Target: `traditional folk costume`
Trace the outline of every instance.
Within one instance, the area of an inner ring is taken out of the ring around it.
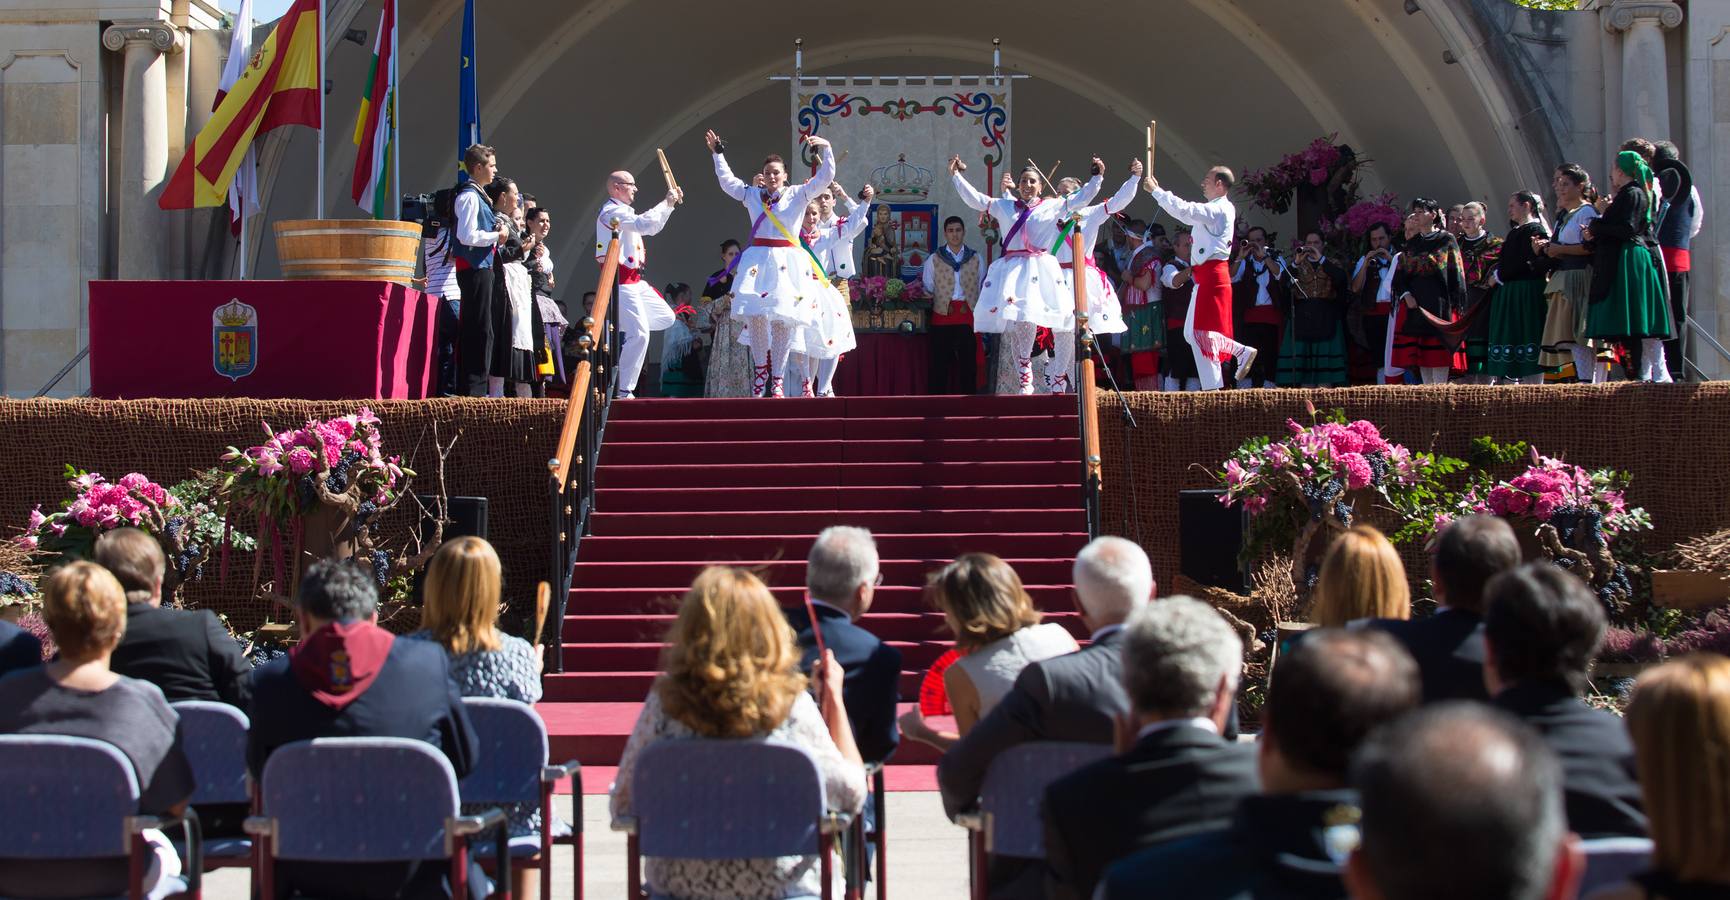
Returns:
[[[1358,351],[1356,363],[1350,364],[1351,381],[1367,384],[1395,383],[1404,376],[1404,370],[1393,366],[1391,359],[1393,315],[1393,299],[1392,288],[1396,257],[1385,259],[1364,254],[1358,261],[1352,273],[1354,283],[1360,273],[1365,273],[1361,291],[1356,298],[1356,326],[1348,352]]]
[[[1061,228],[1054,250],[1064,276],[1065,288],[1070,299],[1068,320],[1065,327],[1054,329],[1059,350],[1048,373],[1054,392],[1073,392],[1075,314],[1074,309],[1074,286],[1073,233],[1076,228],[1082,233],[1082,246],[1089,249],[1082,263],[1088,308],[1088,328],[1095,336],[1122,333],[1127,330],[1119,298],[1112,281],[1099,267],[1090,249],[1097,245],[1100,227],[1114,214],[1127,207],[1134,198],[1140,181],[1140,176],[1130,176],[1106,202],[1085,207]],[[1070,345],[1066,356],[1060,347],[1066,342]]]
[[[1200,379],[1195,356],[1185,338],[1185,328],[1192,299],[1193,286],[1191,262],[1186,259],[1174,258],[1160,269],[1159,282],[1162,290],[1163,322],[1165,341],[1161,356],[1162,389],[1168,391],[1200,390]]]
[[[1421,308],[1442,321],[1451,322],[1457,319],[1466,302],[1466,281],[1458,247],[1452,233],[1438,229],[1408,240],[1397,261],[1393,285],[1395,325],[1393,330],[1392,365],[1407,369],[1418,368],[1424,383],[1442,383],[1447,381],[1450,371],[1464,371],[1465,355],[1463,350],[1450,350],[1436,326],[1417,309],[1409,308],[1403,298],[1409,293]]]
[[[1168,314],[1160,278],[1161,264],[1157,249],[1151,242],[1143,242],[1131,255],[1124,266],[1123,318],[1126,326],[1123,348],[1128,360],[1132,383],[1139,390],[1157,390],[1168,353],[1166,318]],[[1147,287],[1137,287],[1139,281],[1146,281]]]
[[[498,254],[495,239],[499,226],[489,198],[481,186],[470,181],[460,188],[454,201],[454,243],[450,245],[459,292],[464,299],[460,307],[457,344],[458,388],[466,396],[502,395],[502,377],[494,380],[492,373],[497,333],[509,331],[508,302],[494,300],[495,272]]]
[[[702,342],[694,325],[695,309],[682,305],[676,312],[675,322],[664,331],[662,344],[660,381],[661,397],[695,398],[703,396],[705,385],[705,373],[702,366],[701,349]]]
[[[503,222],[509,231],[506,241],[500,245],[495,267],[494,298],[504,298],[504,303],[495,302],[495,306],[503,315],[495,326],[489,394],[496,387],[501,394],[507,382],[515,396],[527,397],[532,395],[534,383],[538,380],[539,354],[544,325],[533,295],[533,280],[526,266],[522,231],[511,218],[503,218]]]
[[[827,296],[836,292],[819,264],[796,238],[807,205],[832,183],[836,171],[833,150],[825,144],[820,150],[820,166],[812,179],[796,187],[784,187],[774,192],[748,185],[733,174],[722,152],[714,153],[715,174],[723,191],[741,203],[752,220],[750,244],[736,260],[736,278],[732,314],[747,323],[741,339],[752,349],[754,394],[783,398],[786,368],[802,330],[817,329],[825,309],[845,308],[845,300]]]
[[[631,206],[610,198],[603,206],[596,220],[596,262],[604,262],[612,222],[617,221],[620,246],[619,268],[616,281],[619,312],[620,353],[617,368],[616,398],[629,398],[633,396],[646,356],[651,332],[664,330],[675,321],[674,311],[649,282],[643,280],[642,271],[646,261],[646,248],[642,238],[660,233],[670,217],[674,206],[666,200],[640,215]]]
[[[1467,285],[1467,301],[1465,309],[1469,311],[1482,304],[1494,302],[1497,286],[1495,279],[1498,258],[1503,246],[1503,239],[1485,230],[1476,237],[1462,236],[1458,238]],[[1486,375],[1486,367],[1489,360],[1489,332],[1490,318],[1494,313],[1493,306],[1486,306],[1473,317],[1465,335],[1464,344],[1466,356],[1465,374],[1470,378],[1478,379]]]
[[[1281,343],[1276,383],[1281,386],[1343,386],[1348,379],[1344,327],[1347,279],[1344,269],[1325,257],[1312,265],[1307,255],[1299,255],[1290,265],[1292,280],[1292,316]]]
[[[1549,274],[1545,289],[1547,308],[1539,363],[1544,368],[1558,368],[1573,362],[1579,381],[1596,383],[1603,380],[1603,369],[1597,363],[1593,346],[1585,332],[1592,277],[1590,256],[1568,255],[1558,257],[1546,264]],[[1574,209],[1558,211],[1554,244],[1572,246],[1584,245],[1583,228],[1599,216],[1594,205],[1583,203]]]
[[[852,209],[848,216],[818,225],[816,230],[802,235],[802,241],[821,266],[834,290],[820,294],[820,300],[824,305],[816,325],[802,330],[795,341],[801,355],[805,376],[801,384],[801,395],[833,397],[833,379],[841,355],[854,349],[857,344],[851,317],[849,279],[855,275],[854,242],[869,224],[870,216],[860,213],[850,198],[843,198]]]
[[[1239,261],[1232,275],[1233,313],[1237,337],[1257,351],[1257,363],[1253,366],[1240,368],[1235,379],[1241,387],[1253,382],[1265,387],[1273,383],[1285,324],[1282,310],[1286,306],[1285,263],[1270,252],[1263,260],[1249,256]]]
[[[1690,170],[1679,160],[1657,160],[1653,167],[1663,189],[1658,215],[1657,237],[1665,265],[1674,337],[1665,344],[1667,362],[1673,378],[1684,377],[1686,325],[1689,306],[1690,249],[1692,240],[1701,230],[1704,221],[1702,203]]]
[[[1585,333],[1595,341],[1640,344],[1641,381],[1670,381],[1662,342],[1672,336],[1671,314],[1656,236],[1652,197],[1647,186],[1653,183],[1653,176],[1640,155],[1632,151],[1621,151],[1616,165],[1634,179],[1619,189],[1605,213],[1592,223],[1592,285]]]
[[[975,189],[958,171],[953,176],[954,187],[964,203],[975,210],[991,214],[1005,229],[1001,244],[1004,254],[989,267],[974,314],[976,331],[1005,334],[1008,355],[1015,366],[1018,394],[1033,395],[1032,352],[1037,328],[1073,330],[1074,304],[1073,292],[1066,294],[1063,273],[1051,250],[1057,241],[1062,223],[1082,209],[1099,191],[1102,177],[1094,174],[1079,191],[1056,199],[1038,198],[1029,203],[1011,198],[993,199]],[[1059,334],[1055,338],[1054,359],[1047,367],[1046,383],[1054,392],[1068,385],[1067,374],[1073,366],[1074,341]]]
[[[1533,239],[1548,237],[1548,230],[1541,220],[1535,219],[1511,230],[1500,248],[1494,275],[1498,285],[1488,308],[1488,358],[1484,373],[1490,377],[1514,382],[1539,383],[1542,370],[1539,357],[1548,304],[1545,297],[1546,267],[1532,249]]]
[[[1194,286],[1184,326],[1184,339],[1192,346],[1202,390],[1216,390],[1223,386],[1222,362],[1228,358],[1237,359],[1239,371],[1248,371],[1257,353],[1255,349],[1233,339],[1231,283],[1227,269],[1231,245],[1234,238],[1235,208],[1226,196],[1200,203],[1183,201],[1161,187],[1150,192],[1162,208],[1192,229],[1191,276]]]
[[[977,341],[973,326],[973,312],[981,294],[985,271],[984,258],[971,247],[964,245],[958,256],[945,244],[925,259],[920,277],[925,292],[932,300],[929,339],[931,349],[929,391],[934,394],[971,394],[977,391]]]
[[[742,398],[751,396],[752,363],[751,352],[740,339],[744,329],[743,321],[731,313],[734,276],[729,269],[721,269],[709,277],[702,293],[703,300],[708,306],[708,317],[711,324],[709,355],[705,378],[704,396],[714,398]]]

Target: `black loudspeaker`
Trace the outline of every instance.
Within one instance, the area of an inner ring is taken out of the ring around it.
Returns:
[[[443,538],[447,540],[457,537],[470,535],[487,539],[488,497],[447,497],[449,522],[445,527]],[[422,516],[420,525],[422,542],[431,541],[436,523],[435,517],[437,496],[421,494],[418,498],[428,514]]]
[[[1240,509],[1227,507],[1219,502],[1225,491],[1217,489],[1180,491],[1178,500],[1179,518],[1180,570],[1184,576],[1206,586],[1222,588],[1240,594],[1247,593],[1247,579],[1238,562],[1245,535],[1244,515]]]

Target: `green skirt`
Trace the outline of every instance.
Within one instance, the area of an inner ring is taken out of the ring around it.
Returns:
[[[1488,313],[1489,328],[1488,357],[1485,373],[1496,377],[1523,377],[1539,374],[1544,368],[1538,363],[1548,308],[1544,279],[1527,279],[1506,283],[1493,295]]]
[[[1587,314],[1586,336],[1599,339],[1634,340],[1649,338],[1668,338],[1674,333],[1662,278],[1647,248],[1631,240],[1621,249],[1615,275],[1607,296],[1590,304]]]
[[[1330,337],[1319,341],[1300,340],[1295,335],[1296,329],[1287,324],[1281,344],[1275,383],[1283,387],[1310,385],[1344,385],[1347,381],[1347,358],[1343,325],[1336,324]]]
[[[1164,340],[1165,332],[1163,305],[1158,302],[1123,307],[1123,314],[1127,327],[1128,352],[1135,353],[1146,352],[1161,349]]]

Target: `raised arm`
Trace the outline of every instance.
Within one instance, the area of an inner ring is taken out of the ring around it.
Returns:
[[[968,180],[962,175],[963,170],[958,157],[952,156],[949,164],[953,185],[961,201],[970,208],[983,213],[989,209],[992,199],[974,188]]]
[[[1211,233],[1223,235],[1226,229],[1225,212],[1208,204],[1186,201],[1164,189],[1149,175],[1142,182],[1156,202],[1176,219],[1192,227],[1208,227]]]
[[[1062,208],[1064,216],[1074,215],[1084,209],[1098,194],[1102,186],[1103,180],[1101,175],[1095,174],[1076,192],[1062,199]]]
[[[874,190],[869,184],[863,188],[865,203],[853,203],[849,198],[852,208],[837,229],[841,240],[848,244],[853,243],[866,229],[871,221],[869,204],[874,195]]]
[[[713,156],[715,174],[722,190],[729,196],[738,201],[743,202],[749,189],[748,185],[735,176],[722,153],[717,151]]]
[[[635,215],[632,222],[639,235],[646,237],[656,235],[665,227],[675,206],[675,197],[670,193],[667,198],[654,207],[640,214]]]
[[[1107,213],[1115,214],[1128,207],[1135,197],[1141,181],[1141,165],[1139,160],[1132,167],[1131,175],[1109,199],[1104,204]]]

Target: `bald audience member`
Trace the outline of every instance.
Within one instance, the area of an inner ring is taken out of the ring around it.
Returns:
[[[682,191],[675,187],[670,189],[662,202],[639,215],[632,206],[638,193],[633,173],[618,170],[610,174],[607,181],[608,199],[597,216],[595,256],[597,263],[603,263],[615,227],[619,241],[619,267],[616,281],[619,315],[620,349],[616,372],[617,377],[616,398],[632,398],[645,360],[651,333],[669,328],[675,320],[674,310],[641,274],[647,257],[644,237],[656,235],[664,228],[675,206],[682,201]]]
[[[1404,717],[1371,738],[1355,761],[1351,781],[1359,794],[1360,840],[1346,867],[1346,884],[1354,900],[1562,900],[1575,897],[1584,864],[1578,841],[1568,830],[1563,807],[1563,773],[1556,757],[1535,734],[1504,714],[1481,704],[1457,702],[1434,705]]]

